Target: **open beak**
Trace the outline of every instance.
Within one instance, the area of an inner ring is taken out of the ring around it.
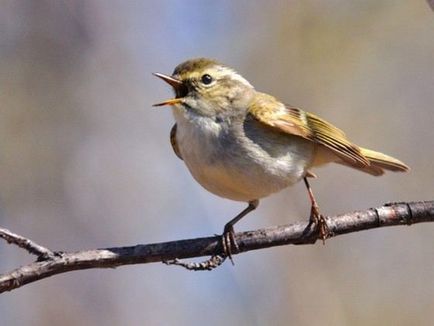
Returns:
[[[175,91],[180,89],[180,88],[184,87],[183,82],[175,78],[174,77],[159,73],[153,73],[153,75],[161,79],[167,83],[175,89]],[[155,107],[160,106],[173,105],[178,104],[182,102],[182,98],[173,98],[160,103],[154,104],[152,105]]]

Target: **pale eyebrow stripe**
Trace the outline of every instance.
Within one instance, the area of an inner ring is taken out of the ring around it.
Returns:
[[[238,81],[249,87],[253,88],[253,86],[244,78],[234,70],[230,68],[223,66],[217,66],[217,71],[222,73],[223,76],[229,76],[233,79]]]

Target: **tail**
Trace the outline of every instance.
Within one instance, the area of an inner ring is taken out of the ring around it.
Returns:
[[[362,171],[370,174],[375,176],[379,176],[384,174],[384,170],[388,170],[396,172],[404,172],[409,171],[410,168],[405,164],[399,160],[385,154],[364,148],[360,148],[361,153],[369,160],[370,166],[359,168],[358,169]]]

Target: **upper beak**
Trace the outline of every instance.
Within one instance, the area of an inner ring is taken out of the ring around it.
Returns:
[[[166,82],[170,85],[175,88],[175,89],[180,87],[183,85],[182,81],[179,80],[175,78],[174,77],[159,73],[153,73],[153,75],[161,79]]]
[[[166,82],[170,85],[176,90],[182,87],[183,87],[183,82],[175,78],[174,77],[159,73],[153,73],[153,75],[161,79]],[[182,98],[173,98],[160,103],[154,104],[152,105],[154,106],[158,106],[173,105],[178,104],[182,102]]]

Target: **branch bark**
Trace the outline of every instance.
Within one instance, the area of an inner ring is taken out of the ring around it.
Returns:
[[[96,268],[113,268],[124,265],[139,264],[205,256],[210,256],[222,258],[221,237],[217,236],[125,247],[98,249],[74,252],[55,252],[41,246],[30,240],[6,230],[0,228],[0,237],[27,250],[30,254],[34,254],[39,258],[34,262],[18,268],[10,272],[0,275],[0,293],[18,288],[22,286],[54,275],[76,270]],[[415,202],[389,203],[377,208],[371,208],[364,211],[359,211],[326,218],[327,223],[333,237],[343,234],[382,227],[398,225],[408,225],[424,222],[434,222],[434,201],[426,201],[424,202]],[[292,244],[314,244],[318,238],[318,231],[307,222],[300,222],[293,224],[237,233],[235,237],[240,250],[234,254],[270,247]]]

